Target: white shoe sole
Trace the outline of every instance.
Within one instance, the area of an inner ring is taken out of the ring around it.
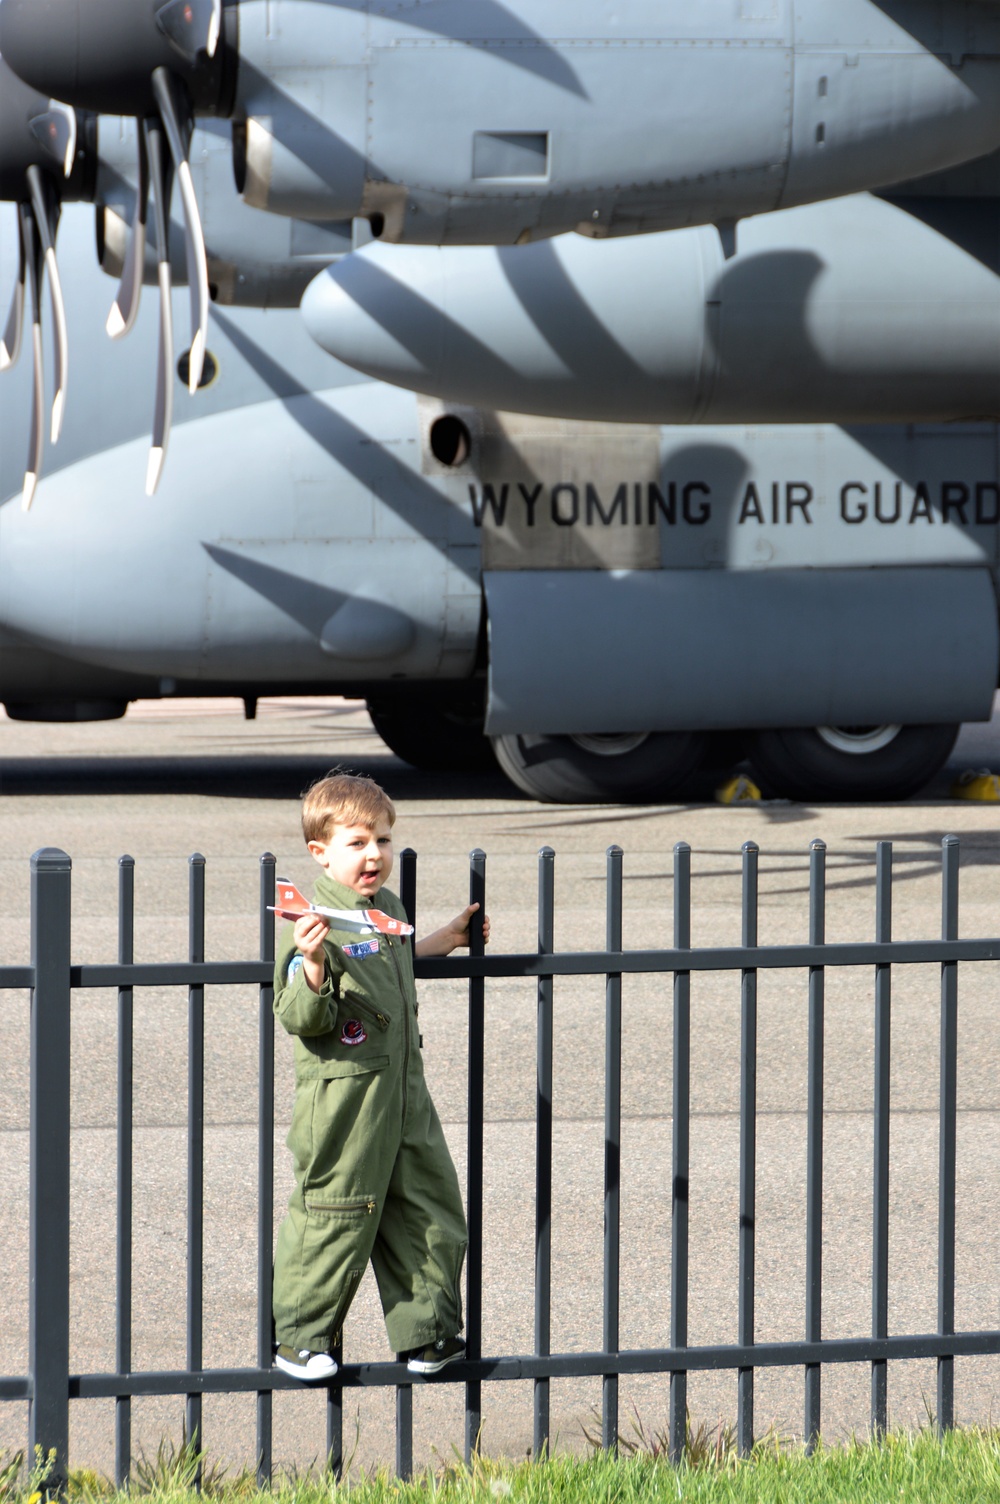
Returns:
[[[453,1363],[465,1358],[464,1352],[435,1363],[429,1363],[419,1360],[410,1360],[407,1364],[407,1370],[411,1373],[424,1376],[437,1374]]]
[[[276,1353],[273,1365],[300,1382],[309,1383],[327,1382],[338,1373],[338,1366],[335,1360],[331,1358],[324,1362],[318,1372],[316,1366],[316,1354],[310,1361],[309,1365],[303,1366],[291,1362]]]

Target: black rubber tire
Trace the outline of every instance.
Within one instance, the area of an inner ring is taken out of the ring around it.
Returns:
[[[902,726],[887,746],[867,753],[840,751],[824,741],[816,729],[806,728],[758,731],[752,738],[747,752],[765,795],[809,802],[857,802],[904,799],[919,791],[942,768],[952,750],[960,727],[954,725]]]
[[[482,731],[482,714],[473,704],[458,700],[454,703],[402,701],[368,701],[367,707],[376,732],[392,751],[404,761],[417,768],[428,771],[470,772],[495,770],[496,763],[490,741]]]
[[[535,799],[556,803],[630,803],[655,802],[665,799],[695,771],[704,756],[705,738],[701,733],[679,732],[675,733],[649,733],[638,746],[616,755],[604,755],[587,749],[569,736],[531,734],[498,736],[492,739],[497,762],[514,784]]]

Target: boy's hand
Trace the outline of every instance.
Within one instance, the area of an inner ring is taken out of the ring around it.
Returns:
[[[415,956],[444,956],[450,954],[454,949],[468,946],[470,941],[469,931],[471,918],[480,908],[479,903],[471,903],[448,924],[417,942],[415,946]],[[488,914],[483,913],[483,942],[488,944],[490,937],[490,920]]]
[[[296,947],[303,957],[303,972],[310,989],[316,993],[320,993],[325,979],[326,961],[323,943],[329,933],[330,927],[321,916],[309,913],[296,920],[293,933]]]

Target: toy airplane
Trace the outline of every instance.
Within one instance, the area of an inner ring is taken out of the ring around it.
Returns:
[[[376,909],[356,910],[334,909],[310,903],[292,882],[278,878],[276,882],[276,904],[270,907],[277,917],[294,921],[312,912],[329,921],[334,928],[365,934],[377,933],[404,936],[413,934],[413,926]]]

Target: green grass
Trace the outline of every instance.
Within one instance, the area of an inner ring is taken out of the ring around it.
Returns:
[[[278,1504],[491,1504],[637,1504],[695,1501],[704,1504],[891,1504],[1000,1504],[1000,1431],[968,1428],[938,1438],[932,1431],[892,1435],[879,1443],[859,1442],[821,1448],[810,1458],[799,1447],[783,1445],[772,1438],[759,1443],[751,1459],[741,1461],[732,1450],[730,1434],[699,1431],[689,1437],[688,1457],[676,1470],[664,1458],[659,1437],[638,1431],[620,1457],[597,1451],[585,1458],[560,1455],[546,1461],[513,1463],[476,1458],[469,1469],[456,1461],[404,1484],[382,1471],[340,1484],[313,1474],[276,1479],[272,1495],[260,1495],[249,1470],[232,1476],[210,1467],[188,1446],[162,1445],[155,1458],[138,1460],[130,1496],[116,1494],[109,1482],[84,1469],[72,1472],[67,1494],[77,1504],[121,1504],[139,1494],[160,1504],[194,1504],[193,1478],[200,1465],[205,1497],[233,1504],[273,1501]],[[22,1459],[0,1455],[0,1504],[45,1504],[47,1475],[44,1461],[26,1474]]]

